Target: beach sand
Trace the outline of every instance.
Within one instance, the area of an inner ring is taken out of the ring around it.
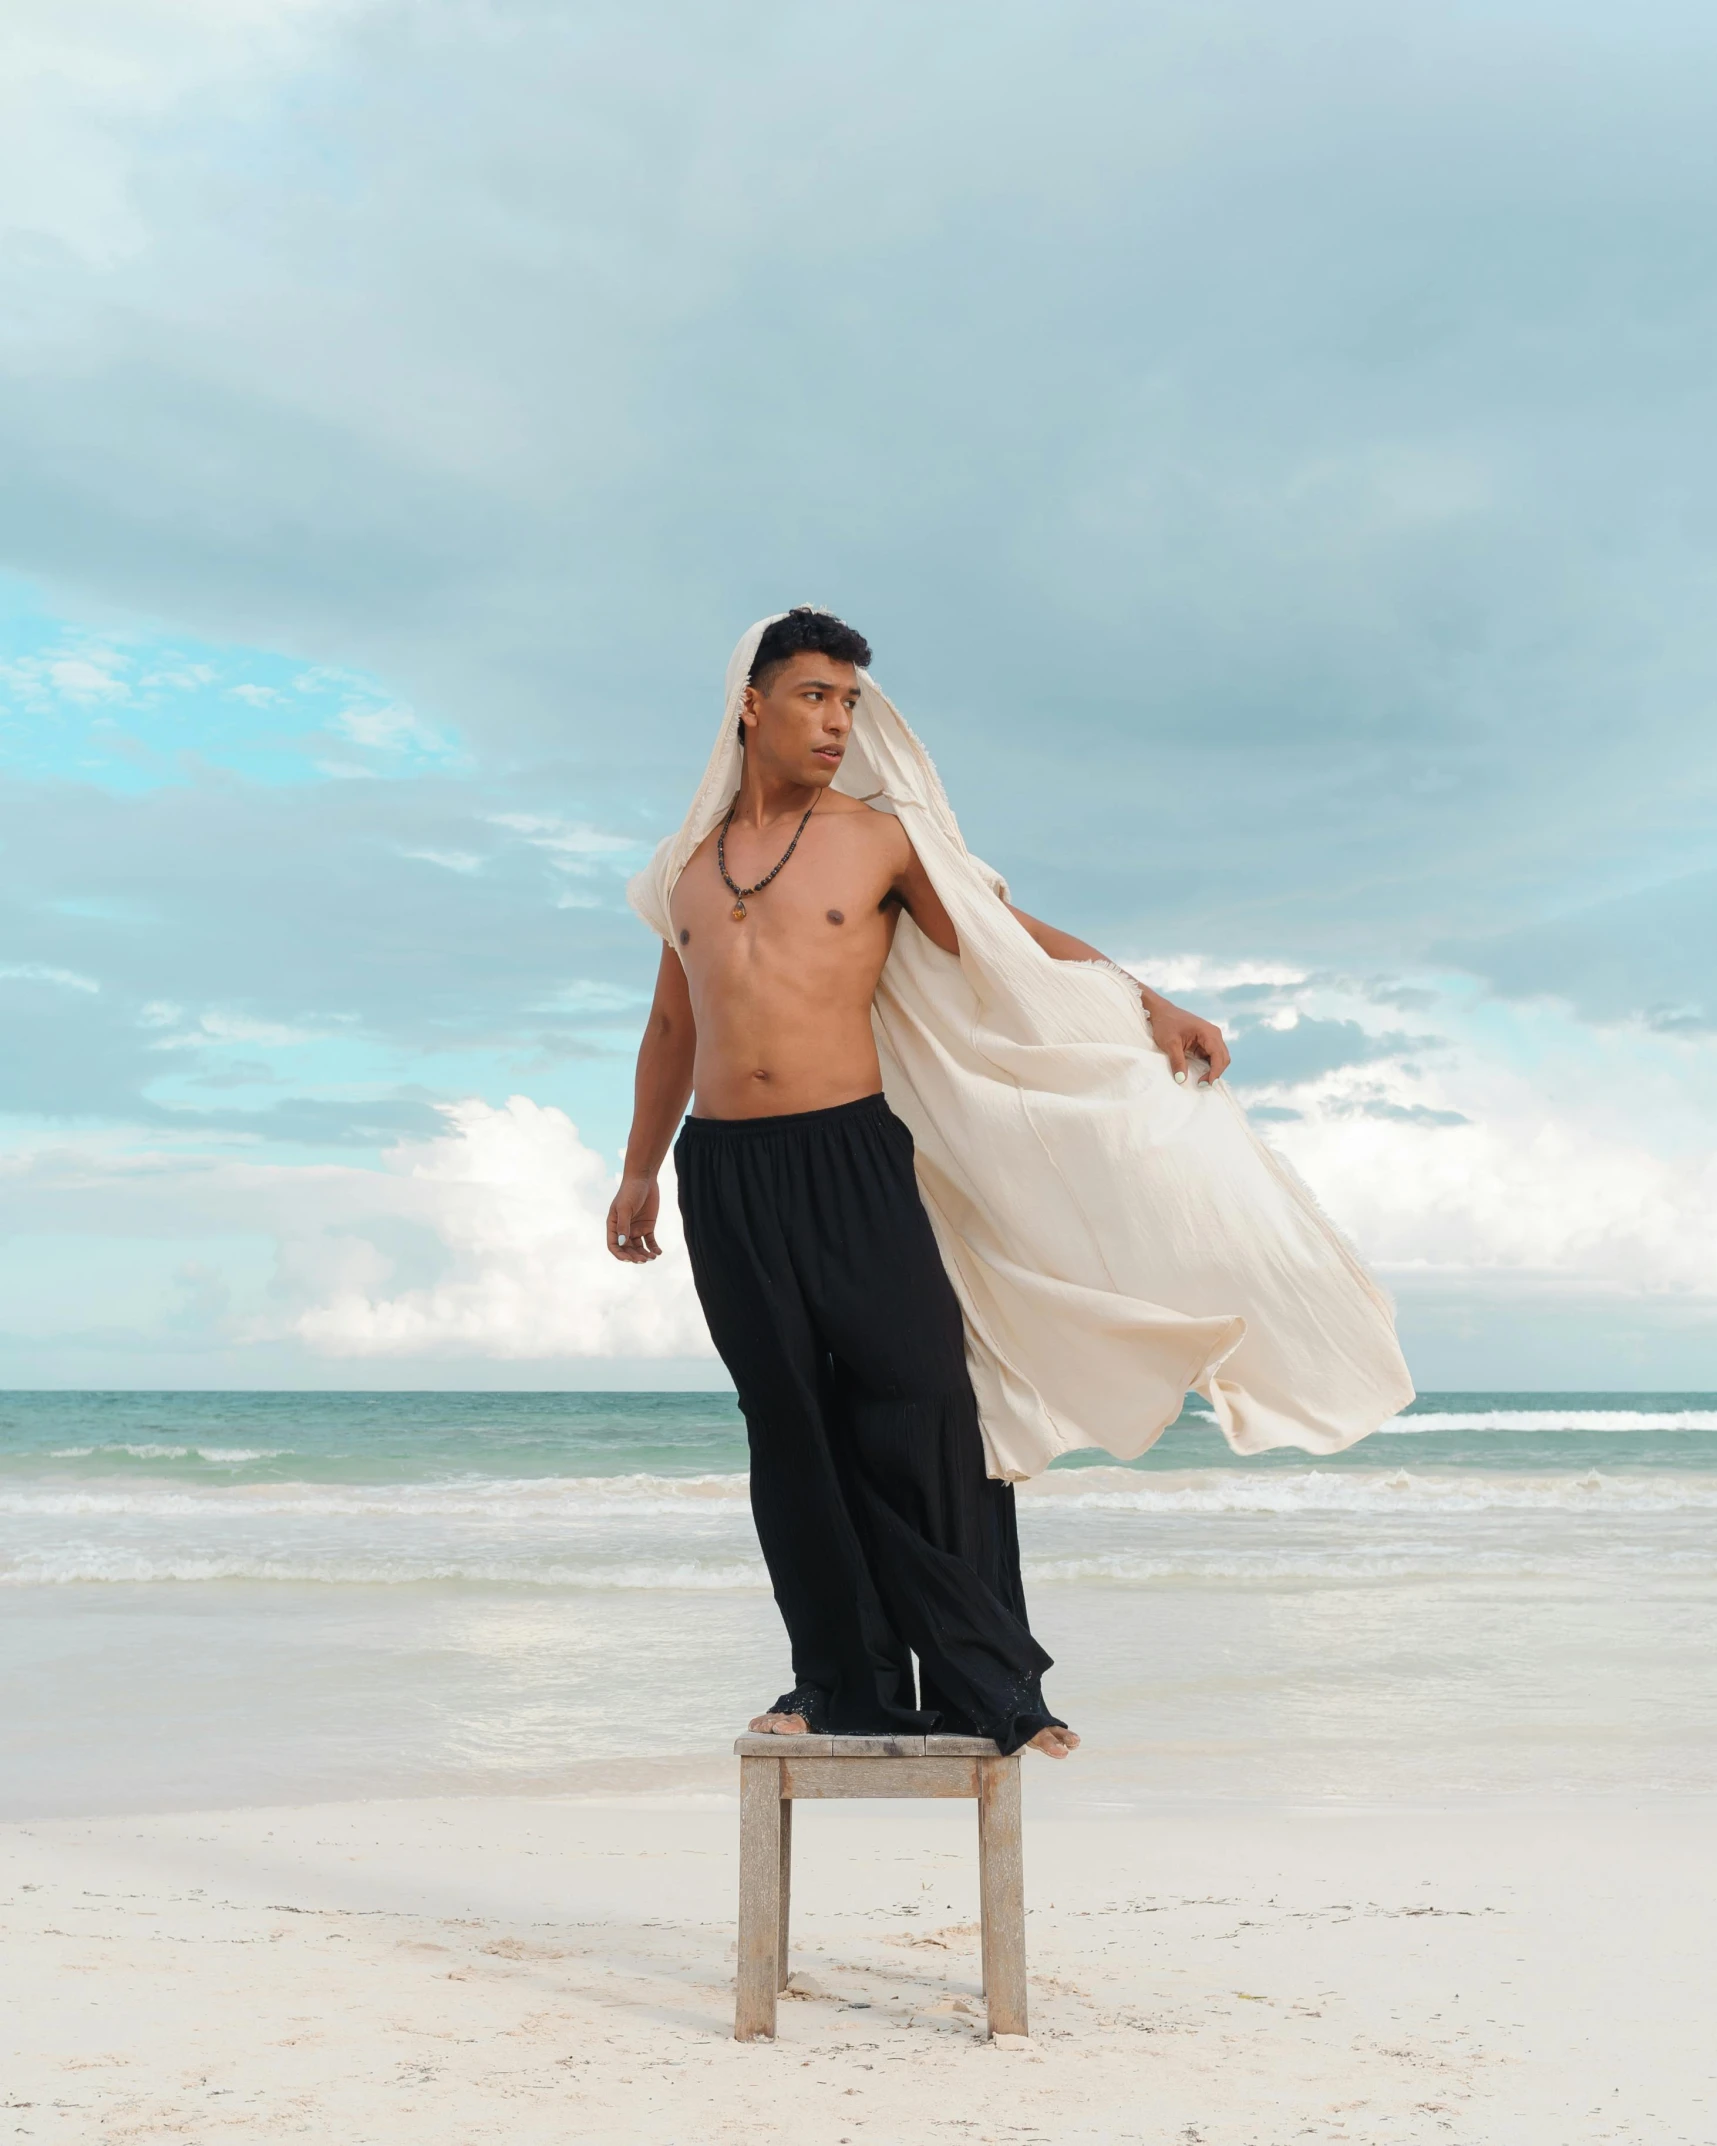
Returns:
[[[310,2136],[343,2146],[614,2141],[996,2142],[1145,2140],[1171,2146],[1289,2146],[1302,2141],[1455,2141],[1467,2146],[1717,2141],[1717,2036],[1710,2023],[1717,1873],[1712,1807],[1698,1801],[1374,1810],[1222,1808],[1077,1813],[1030,1780],[1026,1840],[1033,2037],[1024,2049],[988,2044],[978,1996],[973,1816],[965,1805],[801,1806],[796,1855],[794,1964],[812,1993],[782,2003],[778,2041],[741,2047],[730,2039],[736,1804],[715,1767],[702,1787],[576,1797],[428,1799],[33,1823],[0,1828],[5,2072],[0,2139],[220,2142]]]

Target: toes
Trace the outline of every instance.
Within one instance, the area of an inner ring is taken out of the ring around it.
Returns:
[[[1031,1747],[1044,1755],[1058,1759],[1067,1758],[1081,1741],[1074,1732],[1057,1726],[1050,1726],[1041,1731],[1031,1739]]]

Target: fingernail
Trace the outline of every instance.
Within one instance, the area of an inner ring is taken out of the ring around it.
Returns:
[[[1188,1076],[1184,1069],[1174,1073],[1174,1079],[1177,1084],[1185,1084]]]

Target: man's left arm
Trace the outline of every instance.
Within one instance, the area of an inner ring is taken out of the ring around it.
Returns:
[[[1155,1041],[1166,1056],[1177,1083],[1188,1078],[1188,1055],[1199,1055],[1208,1062],[1208,1073],[1200,1077],[1200,1085],[1220,1080],[1231,1059],[1219,1025],[1176,1005],[1133,977],[1148,1016]],[[1035,918],[1010,903],[1005,905],[1042,949],[1057,960],[1107,962],[1109,958],[1077,937]]]
[[[1230,1063],[1230,1054],[1218,1025],[1174,1004],[1134,978],[1157,1044],[1164,1053],[1177,1083],[1188,1080],[1188,1055],[1202,1056],[1210,1068],[1198,1084],[1218,1081]],[[909,861],[896,883],[900,898],[917,925],[945,952],[958,952],[956,931],[916,854],[908,845]],[[1107,962],[1109,958],[1087,943],[1008,904],[1009,911],[1046,953],[1059,961]]]

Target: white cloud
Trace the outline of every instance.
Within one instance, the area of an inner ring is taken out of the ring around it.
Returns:
[[[151,695],[176,694],[194,692],[213,684],[218,676],[216,669],[208,663],[180,660],[145,672],[140,680],[140,687]]]
[[[447,1257],[447,1270],[430,1284],[401,1287],[391,1279],[390,1261],[356,1219],[337,1236],[288,1247],[295,1279],[312,1297],[292,1318],[291,1330],[318,1353],[355,1356],[489,1355],[504,1358],[708,1355],[710,1348],[684,1253],[677,1241],[649,1268],[625,1267],[606,1253],[603,1224],[618,1179],[562,1112],[516,1096],[501,1109],[473,1100],[448,1109],[446,1134],[392,1150],[376,1204],[380,1213],[408,1217],[429,1227]],[[664,1204],[672,1214],[672,1171],[664,1173]]]
[[[241,1379],[244,1361],[464,1366],[712,1358],[679,1233],[671,1171],[664,1172],[664,1258],[640,1270],[608,1257],[602,1226],[617,1174],[562,1111],[517,1095],[500,1108],[475,1099],[447,1109],[439,1134],[394,1146],[374,1169],[327,1162],[295,1166],[167,1151],[123,1154],[118,1142],[16,1154],[3,1162],[8,1219],[21,1247],[49,1235],[133,1245],[138,1276],[205,1243],[253,1246],[231,1271],[217,1340]],[[1690,1319],[1704,1333],[1717,1303],[1717,1172],[1709,1132],[1714,1049],[1644,1050],[1640,1037],[1597,1037],[1554,1009],[1502,1009],[1423,983],[1447,1040],[1415,1060],[1367,1061],[1275,1092],[1293,1115],[1266,1130],[1416,1318],[1435,1305],[1490,1305],[1521,1324],[1521,1343],[1498,1346],[1507,1363],[1551,1313],[1572,1321],[1571,1340],[1630,1319]],[[1306,1018],[1387,1017],[1360,987],[1299,986]],[[82,1292],[77,1322],[134,1324],[129,1310]],[[1580,1069],[1562,1097],[1546,1099],[1545,1059]],[[229,1253],[196,1254],[214,1273]]]
[[[680,1237],[671,1162],[663,1171],[663,1257],[644,1268],[619,1264],[605,1250],[605,1215],[619,1177],[562,1111],[516,1096],[499,1108],[474,1099],[446,1108],[443,1133],[394,1147],[377,1170],[330,1163],[290,1166],[162,1151],[127,1152],[116,1138],[71,1148],[41,1144],[0,1157],[9,1231],[21,1247],[74,1239],[125,1249],[112,1290],[82,1294],[64,1329],[128,1331],[140,1347],[158,1346],[164,1335],[137,1321],[164,1257],[177,1273],[188,1255],[226,1287],[230,1304],[209,1339],[242,1378],[245,1357],[277,1365],[287,1355],[334,1362],[714,1360]]]
[[[1594,1137],[1590,1127],[1520,1097],[1495,1100],[1485,1122],[1456,1127],[1316,1113],[1297,1124],[1272,1127],[1272,1136],[1373,1260],[1398,1276],[1434,1271],[1481,1276],[1504,1273],[1602,1285],[1631,1294],[1691,1294],[1717,1299],[1717,1158],[1688,1167],[1652,1151],[1643,1138]]]
[[[304,32],[333,14],[357,12],[346,0],[8,0],[0,25],[0,231],[52,242],[97,265],[107,265],[146,244],[146,229],[132,188],[137,145],[175,109],[214,92],[230,97],[248,78],[269,79],[304,52]]]
[[[410,749],[421,752],[439,753],[445,749],[444,741],[409,709],[395,704],[366,705],[356,704],[344,708],[334,720],[335,727],[355,744],[375,751],[398,752]]]
[[[1709,218],[1709,186],[1687,163],[1701,76],[1679,15],[1618,43],[1598,17],[1432,11],[1405,72],[1349,0],[1310,38],[1280,9],[1182,10],[1097,10],[1079,34],[1029,8],[926,27],[925,10],[789,11],[737,44],[720,12],[378,7],[355,0],[13,0],[0,16],[0,154],[13,557],[104,603],[361,664],[458,733],[498,740],[512,795],[671,826],[698,764],[724,636],[775,590],[868,595],[889,640],[882,675],[923,709],[962,807],[1002,859],[1053,858],[1173,945],[1225,944],[1143,969],[1176,996],[1243,990],[1280,1041],[1316,1022],[1442,1028],[1451,1044],[1276,1085],[1277,1137],[1370,1251],[1401,1273],[1582,1276],[1691,1292],[1709,1263],[1709,1073],[1545,1013],[1503,1031],[1444,990],[1423,1010],[1312,986],[1310,968],[1526,926],[1694,855],[1712,786],[1706,458],[1699,277],[1660,275],[1645,316],[1628,294]],[[393,1306],[430,1287],[363,1227],[380,1178],[247,1179],[252,1220],[304,1205],[305,1275]],[[774,262],[808,228],[866,259],[868,299],[835,339],[749,333]],[[576,821],[522,813],[500,823],[550,861],[569,973],[624,958],[577,928],[634,846]],[[407,732],[354,672],[316,671],[298,685],[356,713],[323,772],[354,778],[410,768]],[[199,931],[125,927],[143,989],[199,1006],[234,988]],[[893,158],[804,157],[771,120],[835,76]],[[469,990],[495,939],[426,929],[439,958],[399,979],[372,968],[365,1013]],[[117,701],[126,677],[80,641],[23,684],[53,709]],[[1512,988],[1591,969],[1578,923],[1512,956]],[[1044,298],[975,364],[969,324],[999,292]],[[819,499],[784,521],[757,468],[827,470]],[[1713,936],[1688,899],[1656,957],[1696,965]],[[1627,913],[1608,975],[1631,989],[1652,919]],[[1012,457],[990,451],[1019,410],[1063,412]],[[372,783],[322,806],[336,830],[383,812]],[[439,817],[419,854],[457,874],[465,854]],[[463,1272],[436,1214],[390,1208]],[[1696,975],[1625,1003],[1700,1008]],[[411,890],[450,917],[462,883],[426,873]],[[93,969],[83,935],[17,950]],[[1600,241],[1570,253],[1564,227],[1596,202]],[[182,1177],[189,1208],[238,1179]],[[1306,960],[1234,960],[1236,945]]]
[[[45,677],[60,697],[79,705],[125,699],[130,695],[126,682],[116,674],[117,660],[106,656],[86,655],[53,658],[44,665]]]
[[[1415,1019],[1440,1032],[1416,1042],[1401,1038],[1395,1055],[1248,1092],[1265,1103],[1263,1128],[1366,1256],[1404,1288],[1414,1278],[1520,1283],[1717,1301],[1717,1151],[1710,1132],[1717,1049],[1695,1041],[1669,1045],[1637,1028],[1596,1031],[1553,1002],[1507,1007],[1479,997],[1467,982],[1412,979]],[[1356,1023],[1375,1036],[1394,1030],[1393,990],[1328,979],[1281,988],[1277,1003],[1258,1009],[1258,1026],[1281,1029],[1284,1017]],[[1246,1037],[1236,1037],[1237,1071],[1244,1074]]]
[[[0,664],[0,687],[32,713],[49,714],[62,704],[85,708],[129,700],[132,691],[123,674],[125,659],[109,647],[96,645],[63,647],[43,656],[22,657]]]
[[[1274,961],[1224,960],[1184,953],[1172,955],[1148,955],[1125,959],[1120,965],[1165,995],[1215,991],[1253,985],[1292,987],[1306,982],[1307,972],[1303,966]]]
[[[101,987],[97,980],[73,971],[41,963],[0,963],[0,978],[48,983],[83,993],[98,993]]]
[[[617,835],[590,826],[551,816],[509,813],[490,816],[491,823],[513,832],[534,847],[546,851],[560,868],[575,871],[590,870],[593,858],[627,856],[642,847],[635,838]]]
[[[634,989],[590,979],[578,979],[565,984],[548,997],[534,1004],[529,1010],[596,1014],[640,1008],[648,1004],[648,996]]]
[[[172,1050],[216,1045],[294,1046],[323,1040],[323,1033],[283,1023],[261,1020],[240,1014],[211,1010],[198,1016],[193,1025],[175,1034],[159,1036],[148,1047],[155,1050]],[[184,1020],[183,1010],[167,1002],[150,1002],[139,1014],[140,1025],[154,1029],[178,1027]]]
[[[415,861],[424,861],[463,875],[473,874],[481,869],[483,858],[472,852],[405,848],[398,851],[402,857]]]

